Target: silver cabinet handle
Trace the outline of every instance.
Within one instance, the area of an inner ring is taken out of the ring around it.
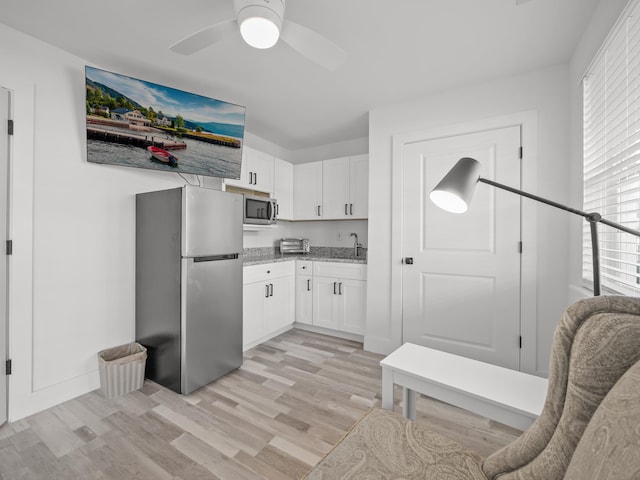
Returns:
[[[252,185],[253,183],[253,173],[251,172],[249,172],[249,184]]]
[[[333,282],[333,293],[335,296],[336,292],[336,288],[337,282]]]
[[[273,284],[269,284],[270,288],[270,295],[268,295],[272,297],[273,295]]]
[[[265,285],[266,289],[265,298],[268,298],[269,296],[269,285],[267,284]]]
[[[257,185],[257,174],[258,173],[254,172],[254,185]]]
[[[321,214],[320,210],[321,206],[319,204],[317,207],[317,216],[321,216]]]
[[[345,203],[345,215],[348,215],[348,205],[349,204]]]
[[[342,295],[342,282],[341,282],[337,285],[339,286],[338,293],[340,295]]]
[[[353,215],[353,204],[350,204],[350,215]]]
[[[311,289],[311,281],[309,278],[307,281],[307,291],[310,291]]]

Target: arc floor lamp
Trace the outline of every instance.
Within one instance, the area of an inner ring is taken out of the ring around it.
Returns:
[[[481,182],[557,208],[583,217],[589,222],[590,226],[592,248],[594,296],[600,295],[600,268],[597,224],[601,223],[633,235],[640,237],[640,231],[635,230],[602,218],[599,213],[587,213],[518,189],[481,177],[480,172],[481,167],[479,162],[472,158],[461,158],[430,193],[430,198],[434,204],[443,209],[455,213],[463,213],[467,211],[477,183]]]

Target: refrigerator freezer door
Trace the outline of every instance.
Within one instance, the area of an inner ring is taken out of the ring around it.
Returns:
[[[182,257],[188,257],[205,256],[214,254],[233,253],[241,251],[243,242],[242,234],[243,204],[243,199],[242,195],[203,188],[186,186],[184,190],[183,207],[183,224]]]
[[[213,381],[223,375],[241,366],[242,362],[242,258],[238,255],[222,255],[183,259],[183,271],[186,275],[183,294],[182,343],[182,393],[187,394]]]

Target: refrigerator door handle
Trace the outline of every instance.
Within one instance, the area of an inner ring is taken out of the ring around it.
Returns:
[[[239,258],[239,253],[234,253],[230,254],[212,255],[207,256],[203,256],[193,257],[194,263],[202,262],[217,261],[230,260],[234,260]]]

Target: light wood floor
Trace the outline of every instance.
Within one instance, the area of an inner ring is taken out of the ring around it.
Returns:
[[[380,405],[380,355],[365,352],[359,343],[294,329],[246,352],[243,367],[188,396],[180,396],[148,380],[142,389],[109,401],[96,391],[0,428],[0,479],[137,479],[209,479],[232,480],[264,479],[281,480],[300,478],[327,453],[369,408]],[[418,420],[485,456],[520,435],[518,431],[439,402],[420,397],[417,403]],[[400,400],[401,392],[397,389],[396,402]]]

